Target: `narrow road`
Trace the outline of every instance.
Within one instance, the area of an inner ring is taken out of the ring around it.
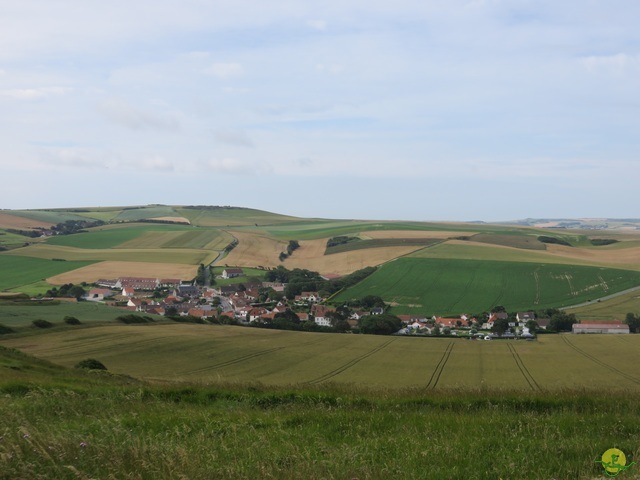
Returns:
[[[563,309],[571,309],[591,305],[600,301],[608,300],[628,293],[636,291],[640,291],[640,286],[631,288],[613,294],[598,298],[598,299],[574,305],[559,308]]]

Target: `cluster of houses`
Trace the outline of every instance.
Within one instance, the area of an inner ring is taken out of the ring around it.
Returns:
[[[200,287],[171,278],[122,277],[117,279],[101,279],[96,282],[97,287],[90,290],[85,298],[90,301],[99,301],[121,306],[131,311],[159,315],[172,315],[191,316],[206,319],[224,317],[237,322],[255,322],[273,320],[276,315],[291,309],[301,322],[314,321],[318,326],[333,327],[336,309],[322,303],[325,299],[317,292],[303,292],[291,299],[284,298],[268,307],[259,302],[260,289],[270,288],[277,292],[284,292],[285,284],[267,282],[206,287]],[[405,327],[398,333],[409,334],[433,334],[435,329],[456,331],[462,329],[491,330],[497,320],[507,320],[510,331],[507,335],[531,336],[527,323],[534,319],[538,328],[546,330],[550,319],[536,318],[534,312],[517,312],[514,320],[505,312],[496,312],[481,320],[463,315],[459,317],[426,317],[418,315],[398,315]],[[607,323],[584,321],[573,326],[573,333],[629,333],[629,326],[621,322]],[[367,310],[352,311],[347,321],[351,327],[355,327],[362,316],[384,314],[382,307]],[[220,278],[229,279],[244,276],[242,268],[226,268]],[[165,291],[166,295],[158,296],[157,291]]]
[[[300,321],[312,321],[321,326],[332,326],[328,313],[336,310],[320,304],[325,299],[317,292],[303,292],[290,300],[284,298],[268,308],[259,303],[260,289],[269,288],[277,292],[284,292],[285,285],[280,283],[262,282],[257,284],[227,285],[206,288],[183,282],[179,279],[168,279],[137,277],[122,277],[117,279],[101,279],[96,282],[97,287],[90,290],[85,297],[86,300],[104,302],[122,307],[130,311],[150,314],[191,316],[206,319],[222,316],[240,322],[255,322],[261,320],[273,319],[276,314],[285,312],[289,308],[293,306]],[[239,268],[228,268],[222,271],[221,278],[230,279],[243,276],[243,270]],[[154,294],[160,289],[168,294],[159,298]],[[307,305],[309,311],[303,311]]]

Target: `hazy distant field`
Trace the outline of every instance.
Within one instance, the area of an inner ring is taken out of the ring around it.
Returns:
[[[503,305],[510,311],[532,308],[536,309],[573,305],[633,287],[640,283],[640,272],[570,265],[561,265],[471,260],[402,258],[384,265],[375,273],[359,284],[335,297],[338,302],[367,295],[378,295],[394,306],[393,312],[400,313],[446,314],[477,313],[490,310],[494,305]]]
[[[531,268],[555,271],[551,266],[566,265],[572,272],[579,266],[614,268],[640,272],[640,235],[627,231],[554,230],[527,226],[476,223],[309,219],[238,207],[207,207],[189,208],[181,206],[150,205],[141,207],[80,208],[65,210],[6,211],[0,214],[0,220],[14,227],[55,223],[69,219],[91,218],[122,222],[95,228],[80,234],[33,239],[12,234],[0,235],[0,244],[15,248],[0,255],[96,262],[136,262],[139,276],[152,269],[139,268],[140,263],[174,265],[208,264],[219,258],[217,266],[302,268],[330,275],[345,275],[364,267],[385,265],[382,271],[392,274],[380,282],[380,272],[374,277],[379,286],[372,290],[370,280],[338,297],[342,299],[367,293],[381,294],[388,301],[397,303],[395,313],[455,314],[488,308],[497,301],[510,308],[525,309],[578,304],[583,301],[596,300],[623,288],[640,286],[640,280],[634,272],[620,274],[624,279],[583,275],[579,269],[562,278],[533,277]],[[63,275],[55,280],[91,281],[103,266],[106,274],[120,276],[104,263],[99,266]],[[363,240],[325,250],[327,240],[338,235],[356,235]],[[424,273],[425,259],[438,262],[454,261],[452,271],[438,275],[438,267]],[[187,218],[192,225],[135,222],[144,218]],[[290,240],[298,240],[301,247],[283,261],[279,258]],[[592,310],[595,318],[612,318],[609,312],[588,307],[579,312],[584,319]],[[594,247],[591,238],[616,239],[617,243]],[[540,242],[541,235],[568,242],[571,246]],[[228,255],[221,252],[235,239],[239,242]],[[465,260],[485,263],[483,267],[462,264]],[[18,286],[13,280],[5,279],[5,289]],[[406,272],[393,270],[397,259]]]
[[[83,249],[54,245],[38,244],[4,253],[3,256],[19,256],[40,258],[44,259],[59,258],[71,261],[101,261],[106,260],[140,262],[189,264],[196,265],[213,261],[219,253],[215,251],[192,249],[166,249],[162,248],[150,249],[126,249],[122,248],[104,249]]]
[[[102,326],[85,329],[72,329],[11,339],[0,339],[0,344],[21,349],[31,354],[69,367],[87,357],[100,359],[111,371],[141,378],[203,382],[258,382],[269,385],[314,385],[334,383],[391,388],[422,387],[427,389],[478,388],[536,391],[574,388],[640,391],[640,377],[635,366],[640,336],[570,335],[543,335],[536,341],[471,341],[460,339],[413,338],[360,335],[306,333],[235,327],[182,324],[163,324],[142,326]]]

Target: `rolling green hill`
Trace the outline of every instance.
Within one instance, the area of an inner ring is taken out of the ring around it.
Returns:
[[[496,305],[503,305],[510,311],[571,306],[640,285],[640,272],[572,265],[561,265],[478,260],[401,258],[385,265],[361,283],[336,296],[333,300],[339,302],[376,294],[392,305],[394,313],[412,313],[450,315],[488,311]]]

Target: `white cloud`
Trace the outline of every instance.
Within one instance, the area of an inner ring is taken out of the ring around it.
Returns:
[[[214,76],[218,78],[224,79],[241,76],[245,72],[241,64],[235,63],[216,63],[205,69],[205,73]]]
[[[327,22],[324,20],[317,19],[315,20],[311,20],[307,22],[307,25],[313,29],[319,31],[325,31],[327,28]]]
[[[42,87],[38,88],[30,88],[8,89],[0,91],[1,95],[18,100],[37,100],[56,95],[63,95],[71,91],[71,88],[61,87]]]
[[[640,55],[631,55],[624,53],[618,53],[613,55],[591,56],[581,58],[581,63],[591,72],[603,70],[621,72],[629,68],[640,66]]]
[[[98,108],[100,112],[113,122],[127,127],[134,130],[155,130],[165,132],[174,132],[179,130],[180,126],[178,121],[173,115],[147,111],[134,107],[122,99],[112,98],[101,103]]]
[[[143,160],[141,165],[145,170],[156,171],[172,171],[175,169],[173,163],[166,159],[160,156],[155,156]]]
[[[222,130],[214,132],[214,138],[219,142],[230,145],[235,146],[250,147],[254,147],[254,143],[245,132],[239,131]]]
[[[337,74],[341,73],[344,69],[345,68],[341,65],[336,63],[332,63],[328,64],[317,64],[315,69],[319,72],[333,74]]]
[[[222,174],[231,174],[245,176],[249,176],[260,175],[269,173],[273,170],[270,165],[266,163],[261,163],[254,161],[248,161],[243,159],[233,158],[226,158],[222,159],[212,159],[205,163],[209,171]]]

